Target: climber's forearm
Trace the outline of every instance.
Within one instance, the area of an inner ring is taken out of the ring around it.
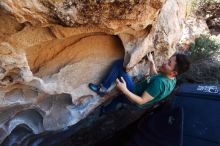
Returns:
[[[153,74],[157,74],[158,73],[154,62],[155,61],[151,62],[150,63],[150,74],[152,75]]]

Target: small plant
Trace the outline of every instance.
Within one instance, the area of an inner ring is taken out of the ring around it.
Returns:
[[[191,43],[189,48],[188,53],[191,57],[192,61],[198,61],[198,60],[206,58],[211,56],[212,55],[219,49],[220,45],[218,38],[219,37],[215,38],[210,37],[212,36],[204,35],[199,36],[201,37],[196,38],[194,43]]]

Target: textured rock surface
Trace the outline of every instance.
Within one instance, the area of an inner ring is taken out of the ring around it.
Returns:
[[[99,105],[112,96],[101,98],[97,96],[86,87],[89,82],[98,82],[105,73],[113,60],[124,57],[125,61],[123,65],[129,69],[132,68],[130,72],[133,76],[141,76],[148,71],[148,65],[138,62],[149,52],[154,51],[156,63],[159,65],[175,51],[175,46],[182,36],[184,21],[188,14],[189,0],[145,0],[123,1],[105,0],[105,1],[49,0],[26,0],[22,1],[16,0],[1,0],[0,4],[0,110],[1,124],[0,131],[0,143],[4,140],[7,135],[20,124],[24,124],[32,129],[33,133],[37,134],[49,130],[58,130],[74,124],[84,118]]]

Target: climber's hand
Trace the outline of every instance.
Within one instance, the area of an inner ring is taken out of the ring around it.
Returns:
[[[148,61],[152,63],[154,63],[154,61],[152,53],[148,53],[147,58],[148,56]]]
[[[116,84],[117,88],[123,92],[123,93],[127,90],[127,86],[125,81],[123,77],[119,77],[121,78],[116,80]]]

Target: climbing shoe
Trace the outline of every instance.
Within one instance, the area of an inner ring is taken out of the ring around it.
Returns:
[[[101,85],[96,85],[92,83],[89,83],[88,86],[92,91],[96,92],[99,96],[103,97],[106,93],[106,91],[102,89]]]

